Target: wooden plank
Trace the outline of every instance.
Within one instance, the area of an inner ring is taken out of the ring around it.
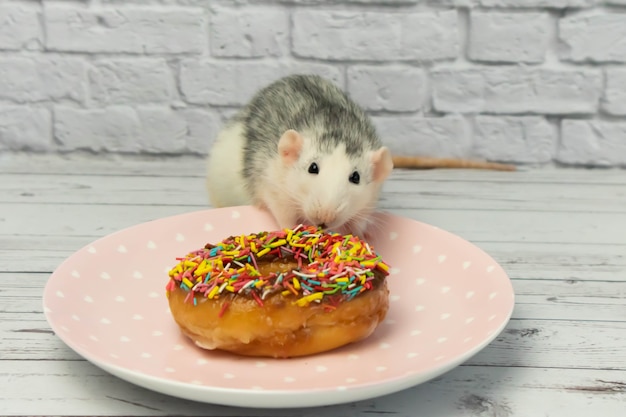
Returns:
[[[436,209],[497,210],[587,212],[626,212],[626,194],[622,185],[609,184],[567,185],[551,183],[509,183],[480,181],[471,182],[420,180],[404,181],[393,178],[384,185],[380,203],[381,207],[392,208]],[[12,174],[2,176],[0,183],[0,203],[45,203],[100,204],[171,205],[180,204],[192,207],[205,208],[210,206],[203,177],[190,178],[143,176],[109,176],[99,175],[81,176],[69,174],[52,176]]]
[[[579,243],[574,244],[522,242],[497,242],[476,240],[473,242],[492,256],[507,272],[512,279],[548,279],[568,281],[588,280],[593,281],[626,281],[626,245],[602,245]],[[4,236],[0,235],[0,272],[53,272],[63,260],[81,248],[92,242],[97,237],[89,236],[50,236],[26,235]],[[25,261],[25,252],[28,256]]]
[[[217,406],[174,398],[144,389],[114,377],[87,362],[61,361],[0,361],[0,374],[7,383],[2,392],[5,400],[0,402],[0,413],[4,415],[21,414],[27,410],[28,415],[78,415],[143,416],[162,415],[254,417],[296,417],[336,416],[353,417],[365,415],[436,416],[486,416],[509,417],[541,416],[560,417],[586,417],[601,412],[603,417],[623,417],[626,375],[623,371],[460,366],[432,381],[384,397],[336,406],[299,409],[257,409]]]
[[[532,319],[598,321],[626,321],[626,280],[608,282],[524,279],[525,280],[512,280],[516,296],[516,307],[513,315],[514,319]],[[22,319],[33,320],[32,314],[41,314],[43,289],[50,275],[46,273],[0,273],[0,296],[1,314],[7,314],[7,320]]]
[[[205,159],[201,156],[116,155],[112,154],[92,155],[83,153],[65,154],[0,154],[0,175],[11,174],[37,175],[39,174],[54,175],[58,174],[124,176],[194,177],[203,178],[205,174]],[[474,182],[479,181],[513,183],[601,184],[626,185],[626,170],[618,168],[590,169],[545,166],[535,168],[522,166],[518,172],[502,172],[479,170],[438,169],[430,170],[394,170],[393,178],[412,181],[431,180],[435,181]]]
[[[455,210],[438,210],[390,209],[389,212],[434,225],[472,241],[569,243],[606,244],[626,245],[626,224],[623,213],[603,213],[601,217],[595,213],[573,212],[566,215],[556,212],[475,211]],[[196,210],[185,205],[161,206],[106,206],[75,204],[71,205],[42,206],[26,204],[5,204],[2,209],[7,211],[3,215],[4,221],[0,223],[0,236],[28,235],[37,236],[86,236],[101,237],[135,224]]]

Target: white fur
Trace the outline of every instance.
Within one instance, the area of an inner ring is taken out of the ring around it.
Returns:
[[[240,122],[228,126],[220,132],[209,154],[207,165],[207,177],[206,184],[210,200],[214,207],[223,207],[243,205],[250,205],[252,201],[244,186],[245,183],[242,175],[243,159],[243,148],[244,144],[243,127]]]
[[[374,168],[371,152],[358,158],[350,159],[347,155],[343,144],[326,154],[321,154],[314,145],[314,136],[301,132],[304,139],[297,161],[289,163],[280,158],[277,150],[275,157],[267,162],[266,171],[257,177],[258,185],[251,195],[247,193],[243,176],[241,174],[244,139],[242,135],[241,125],[234,125],[220,133],[212,150],[208,162],[207,186],[212,204],[216,207],[250,204],[269,210],[281,228],[293,227],[300,223],[317,225],[325,224],[327,229],[341,233],[351,233],[362,235],[366,230],[377,202],[382,183],[386,177],[377,181],[373,180]],[[354,170],[359,172],[361,180],[359,184],[353,184],[348,180]],[[315,175],[308,172],[311,162],[316,162],[319,167],[319,174]]]

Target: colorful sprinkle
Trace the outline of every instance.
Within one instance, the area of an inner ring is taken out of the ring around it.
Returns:
[[[197,296],[213,299],[219,299],[227,294],[247,296],[252,298],[262,307],[267,297],[276,294],[292,299],[293,304],[304,307],[312,303],[323,303],[324,309],[331,312],[340,301],[348,300],[375,287],[375,271],[382,280],[389,274],[389,267],[369,244],[352,235],[340,235],[336,233],[326,233],[314,226],[301,225],[291,229],[230,237],[215,245],[207,244],[204,248],[192,252],[182,258],[175,258],[179,262],[169,272],[170,279],[165,289],[168,293],[179,287],[189,293],[186,298],[189,302]],[[284,257],[294,258],[299,266],[288,272],[275,271],[263,277],[259,271],[259,262]],[[229,303],[225,300],[218,315],[220,317],[226,313]]]

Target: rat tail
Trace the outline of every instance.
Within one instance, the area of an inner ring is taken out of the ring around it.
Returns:
[[[515,171],[517,168],[513,165],[481,161],[461,159],[436,158],[408,156],[392,156],[394,168],[419,169],[450,168],[483,169],[488,170],[511,171]]]

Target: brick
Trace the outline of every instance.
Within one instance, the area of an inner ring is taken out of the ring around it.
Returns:
[[[576,8],[588,8],[598,4],[603,0],[430,0],[430,4],[441,6],[470,7],[478,6],[500,8],[516,8],[520,9],[527,8],[548,8],[553,9]]]
[[[0,98],[17,102],[36,102],[50,100],[67,100],[84,103],[85,92],[84,81],[86,77],[83,61],[78,58],[48,57],[40,56],[38,57],[14,57],[0,58],[0,77],[2,84],[0,91]]]
[[[608,166],[617,165],[626,166],[626,122],[615,122],[595,120],[572,120],[566,119],[562,121],[560,145],[555,158],[560,162],[567,164],[599,166]]]
[[[88,74],[91,97],[98,105],[104,106],[114,104],[153,103],[171,102],[175,94],[175,78],[165,59],[135,58],[136,59],[107,59],[94,62],[88,70]]]
[[[51,151],[53,147],[50,110],[42,108],[27,106],[0,106],[0,150],[23,151]]]
[[[355,101],[368,110],[377,111],[419,111],[424,105],[427,98],[427,85],[424,70],[411,67],[381,66],[355,66],[347,69],[347,91]]]
[[[494,116],[480,115],[475,118],[474,141],[474,152],[478,157],[493,161],[519,162],[526,163],[544,163],[552,160],[556,151],[557,141],[557,134],[556,127],[551,125],[545,118],[538,116],[523,116],[519,117],[507,116]]]
[[[589,11],[568,16],[559,21],[560,58],[577,62],[626,62],[626,42],[622,42],[626,36],[626,14],[610,12]]]
[[[372,118],[382,139],[394,154],[427,156],[432,157],[465,157],[471,152],[472,142],[466,123],[460,116],[431,117],[411,116],[376,116]]]
[[[20,4],[16,3],[9,3],[7,4],[0,4],[0,50],[18,50],[22,49],[33,50],[41,49],[43,42],[41,25],[39,19],[39,9],[33,5]]]
[[[561,70],[554,69],[510,67],[492,67],[465,69],[441,68],[432,71],[433,104],[436,110],[444,112],[467,112],[471,113],[484,112],[507,114],[530,113],[557,114],[574,114],[595,113],[597,109],[602,87],[602,78],[599,70],[591,69]]]
[[[58,51],[97,53],[139,53],[156,54],[199,53],[205,50],[208,40],[206,19],[203,10],[198,8],[156,7],[140,7],[136,6],[85,8],[74,6],[54,4],[46,6],[44,15],[47,32],[46,45],[48,49]]]
[[[472,11],[470,18],[470,29],[468,55],[470,59],[478,61],[539,63],[543,61],[548,48],[550,33],[550,22],[548,13],[544,12],[482,12]]]
[[[289,51],[289,16],[287,10],[249,8],[241,9],[231,9],[219,8],[212,13],[210,29],[211,37],[211,55],[222,57],[237,57],[254,58],[271,56],[275,57],[287,55]]]
[[[201,61],[189,59],[181,62],[180,80],[181,91],[185,100],[190,103],[199,104],[209,104],[221,106],[239,106],[244,104],[261,88],[283,76],[293,73],[313,73],[325,76],[334,81],[343,80],[339,69],[331,66],[318,64],[289,64],[285,65],[276,61],[267,62],[249,61],[213,61],[209,60]]]
[[[626,68],[607,68],[605,71],[605,88],[602,100],[602,109],[606,112],[613,115],[626,115]]]
[[[207,110],[193,109],[183,109],[177,110],[163,106],[113,106],[101,109],[79,109],[60,106],[56,106],[54,129],[56,139],[61,145],[61,149],[66,151],[87,150],[98,152],[133,153],[183,153],[187,152],[203,154],[207,152],[210,142],[214,138],[220,123],[219,116]]]
[[[300,57],[334,60],[436,60],[455,58],[459,52],[457,14],[456,10],[416,13],[370,12],[318,11],[310,8],[294,12],[292,30],[292,46],[294,54]]]

